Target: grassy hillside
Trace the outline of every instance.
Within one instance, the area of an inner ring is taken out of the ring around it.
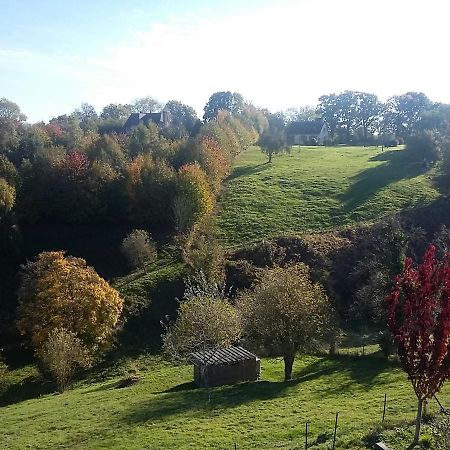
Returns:
[[[355,222],[372,220],[384,215],[434,199],[439,195],[431,184],[429,174],[424,173],[423,164],[410,159],[409,154],[401,148],[382,150],[374,147],[303,147],[299,149],[294,146],[290,154],[275,157],[272,164],[266,164],[267,159],[258,148],[253,148],[239,157],[232,173],[225,185],[225,189],[220,204],[219,222],[226,242],[233,246],[280,234],[329,229]]]
[[[384,393],[388,395],[386,418],[391,425],[401,426],[414,418],[415,397],[403,372],[394,365],[374,356],[342,356],[337,359],[311,356],[299,359],[294,366],[294,379],[287,383],[282,382],[283,368],[281,361],[264,359],[262,363],[262,380],[255,383],[244,383],[212,389],[210,402],[206,389],[195,389],[192,384],[192,367],[173,367],[149,358],[136,361],[145,375],[143,381],[128,388],[116,389],[115,384],[120,377],[116,375],[91,384],[84,382],[62,395],[49,394],[8,405],[15,391],[7,383],[21,379],[25,390],[35,381],[36,373],[30,368],[14,371],[0,384],[0,419],[2,426],[2,449],[56,449],[60,448],[83,449],[163,449],[233,449],[235,442],[239,449],[260,448],[303,448],[305,421],[309,421],[310,443],[316,442],[313,449],[329,449],[331,444],[335,413],[340,412],[336,449],[356,449],[369,448],[369,432],[381,421]],[[400,443],[392,441],[397,449],[405,448],[410,436],[410,430],[399,434],[407,438]],[[450,405],[450,390],[448,385],[439,397],[444,404]],[[436,404],[432,402],[429,410],[436,411]]]

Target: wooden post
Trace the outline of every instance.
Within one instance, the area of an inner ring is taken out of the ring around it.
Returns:
[[[234,449],[237,450],[237,445],[238,444],[234,443]]]
[[[336,413],[335,424],[334,431],[333,444],[332,449],[335,450],[336,436],[337,432],[338,420],[339,412]]]
[[[383,410],[382,423],[383,425],[385,418],[386,406],[387,398],[387,394],[385,394],[384,399],[384,406]]]
[[[307,450],[308,446],[308,422],[306,422],[305,427],[306,425],[305,441],[305,450]]]

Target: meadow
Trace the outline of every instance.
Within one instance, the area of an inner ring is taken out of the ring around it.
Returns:
[[[350,356],[345,353],[335,359],[324,356],[306,356],[298,358],[294,366],[294,379],[283,383],[283,365],[280,360],[263,359],[261,380],[253,383],[243,383],[206,390],[195,388],[192,383],[192,368],[188,366],[172,366],[153,357],[140,357],[131,364],[141,372],[144,380],[132,386],[117,390],[116,383],[129,366],[124,362],[102,375],[98,372],[61,395],[47,393],[53,386],[43,383],[35,368],[30,366],[11,371],[0,385],[0,419],[3,449],[124,449],[235,449],[234,444],[240,449],[303,449],[305,440],[305,421],[309,422],[309,449],[330,449],[332,444],[335,415],[339,411],[336,449],[369,449],[379,437],[374,430],[382,421],[384,395],[387,393],[386,426],[397,433],[387,431],[384,438],[397,449],[405,448],[411,440],[411,423],[414,419],[416,403],[412,389],[403,372],[394,361],[386,361],[377,354]],[[450,388],[446,385],[439,397],[444,404],[450,405]],[[430,439],[426,425],[421,436],[423,441]],[[437,411],[437,403],[431,402],[429,406],[430,413]]]
[[[219,223],[225,243],[229,246],[238,246],[258,240],[282,234],[292,234],[331,229],[359,222],[371,221],[407,208],[426,203],[438,197],[438,193],[431,183],[430,173],[425,171],[423,163],[413,159],[403,147],[384,149],[372,147],[292,147],[291,153],[275,156],[271,164],[267,164],[267,157],[255,146],[238,157],[233,170],[227,181],[219,206]]]

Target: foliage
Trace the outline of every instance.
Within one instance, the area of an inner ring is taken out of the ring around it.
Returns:
[[[442,414],[433,421],[431,426],[432,430],[435,440],[435,450],[450,450],[450,416],[446,414]]]
[[[247,337],[252,340],[265,346],[275,354],[283,356],[285,367],[285,380],[292,379],[292,367],[296,353],[313,349],[318,341],[326,338],[333,328],[333,311],[322,286],[311,281],[309,269],[306,265],[301,263],[283,268],[278,267],[265,269],[261,274],[260,279],[253,290],[247,290],[239,295],[236,304]]]
[[[379,333],[378,340],[379,347],[385,358],[387,358],[393,354],[395,353],[395,345],[393,337],[391,333],[387,330],[386,330]]]
[[[187,223],[186,229],[190,229],[194,224],[202,219],[207,215],[212,212],[214,205],[214,198],[210,188],[206,174],[202,169],[198,163],[183,165],[179,170],[177,180],[177,194],[178,198],[182,198],[185,205],[189,205],[189,214],[186,220],[182,221]]]
[[[91,364],[92,359],[88,351],[74,332],[61,328],[51,330],[39,353],[39,355],[44,365],[56,379],[58,390],[61,394],[67,388],[77,367],[86,368]]]
[[[165,352],[175,359],[184,358],[192,352],[211,350],[222,347],[229,347],[239,339],[241,335],[240,323],[236,312],[227,300],[203,295],[190,297],[180,302],[176,323],[169,324],[163,339],[163,347]]]
[[[235,92],[233,93],[229,91],[214,92],[210,97],[204,108],[204,113],[203,118],[205,122],[207,122],[218,117],[219,112],[224,110],[229,111],[233,114],[238,114],[242,112],[244,104],[243,98],[241,94]]]
[[[258,141],[258,145],[260,146],[263,153],[267,154],[268,158],[269,158],[268,162],[271,163],[273,155],[290,149],[287,144],[285,130],[285,125],[282,117],[273,114],[268,116],[268,127],[261,135]]]
[[[15,202],[16,192],[15,188],[9,184],[5,179],[0,177],[0,217],[3,215],[8,213],[13,207]]]
[[[435,245],[429,245],[421,264],[415,269],[411,258],[406,257],[403,272],[395,278],[395,286],[391,294],[387,297],[388,309],[388,322],[396,343],[401,363],[411,382],[419,402],[416,427],[415,443],[419,437],[422,408],[423,403],[435,395],[450,376],[450,349],[448,345],[450,337],[450,253],[447,253],[442,262],[437,260]]]
[[[22,267],[21,285],[18,293],[19,301],[19,316],[18,327],[21,333],[27,336],[39,353],[52,331],[58,328],[64,328],[76,334],[90,351],[95,351],[109,344],[117,327],[122,309],[122,300],[117,291],[98,275],[92,267],[88,267],[85,260],[69,256],[65,257],[63,252],[41,252],[34,262],[29,262]]]
[[[440,146],[437,137],[432,131],[426,131],[422,133],[409,136],[406,140],[406,150],[413,154],[420,162],[425,161],[426,163],[425,169],[427,169],[429,164],[433,164],[439,160],[441,156]]]
[[[164,107],[164,111],[168,118],[168,124],[163,131],[164,135],[172,139],[178,139],[189,136],[194,132],[199,120],[195,111],[193,108],[178,101],[170,100]]]
[[[21,112],[19,106],[15,103],[3,97],[4,98],[0,98],[0,119],[7,119],[22,122],[26,120],[26,116]]]
[[[222,282],[224,275],[224,252],[217,238],[216,233],[215,224],[212,217],[207,216],[199,222],[195,224],[182,242],[182,255],[183,259],[191,269],[192,271],[197,272],[201,271],[205,275],[208,280],[216,282]]]
[[[138,98],[132,102],[131,107],[131,112],[137,112],[148,113],[160,111],[162,109],[162,105],[159,101],[154,98],[150,96]]]
[[[124,255],[133,269],[144,267],[146,263],[155,261],[157,257],[157,252],[155,243],[147,231],[143,230],[133,230],[122,240],[121,249]]]

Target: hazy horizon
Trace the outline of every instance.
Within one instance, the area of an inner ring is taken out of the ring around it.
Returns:
[[[14,2],[0,0],[2,15],[0,19],[0,95],[17,103],[32,122],[71,112],[83,102],[93,104],[99,112],[108,103],[128,103],[135,98],[149,95],[163,102],[174,99],[193,106],[201,117],[204,104],[213,92],[227,90],[239,92],[255,104],[273,111],[317,103],[318,96],[348,89],[375,93],[384,101],[390,96],[411,91],[422,91],[433,101],[450,102],[450,90],[447,86],[448,67],[445,60],[446,22],[450,8],[444,0],[416,1],[382,1],[282,0],[276,3],[266,0],[230,0],[226,3],[201,0],[177,1],[135,1],[131,6],[115,1],[100,0],[93,2],[82,0],[70,5],[54,1],[21,0]]]

